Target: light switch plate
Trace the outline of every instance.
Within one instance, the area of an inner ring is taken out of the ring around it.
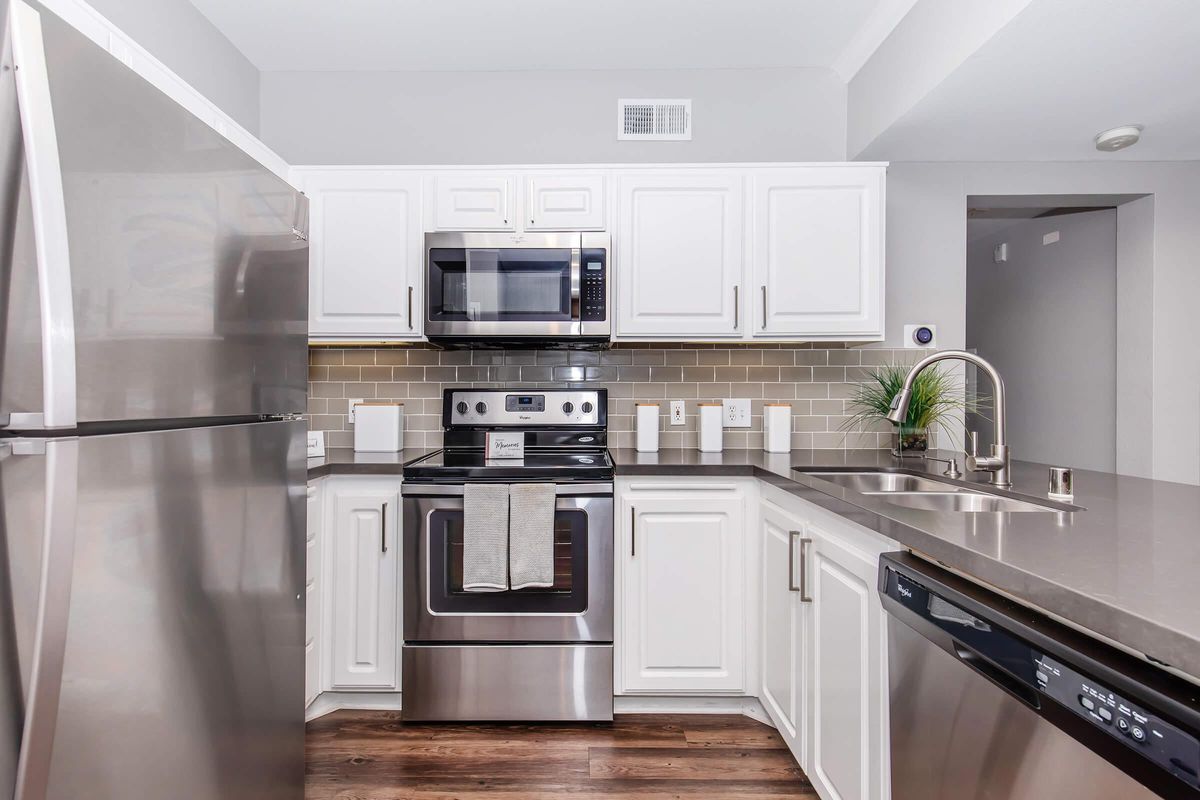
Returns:
[[[364,402],[364,398],[352,398],[348,400],[349,407],[348,412],[348,421],[351,425],[356,421],[356,406]]]
[[[722,403],[723,409],[723,428],[751,428],[751,403],[749,399],[723,399]]]
[[[670,404],[670,424],[674,426],[680,426],[685,424],[685,404],[683,400],[672,400]]]

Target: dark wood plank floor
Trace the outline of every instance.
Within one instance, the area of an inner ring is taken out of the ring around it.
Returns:
[[[308,724],[306,799],[313,800],[544,800],[567,797],[571,800],[667,800],[675,798],[762,800],[818,797],[774,729],[739,715],[621,715],[611,725],[541,724],[537,725],[403,724],[395,713],[341,711]]]

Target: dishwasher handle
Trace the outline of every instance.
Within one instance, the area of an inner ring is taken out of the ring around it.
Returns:
[[[989,661],[985,657],[959,642],[955,641],[953,645],[953,652],[960,662],[986,678],[1011,696],[1037,711],[1041,707],[1040,698],[1035,690]]]

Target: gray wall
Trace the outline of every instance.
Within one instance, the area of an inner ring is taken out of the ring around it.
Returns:
[[[1104,210],[1020,221],[976,239],[973,230],[980,222],[968,222],[966,344],[995,365],[1006,380],[1009,442],[1020,458],[1111,472],[1116,468],[1117,299],[1116,209]],[[1008,261],[994,264],[993,249],[998,243],[1007,243]],[[1057,230],[1061,238],[1055,243],[1043,244],[1043,235]],[[990,443],[990,430],[981,430],[980,444]]]
[[[250,132],[259,132],[259,72],[241,52],[187,0],[88,0],[95,9]]]
[[[841,160],[845,157],[846,86],[829,70],[798,69],[485,72],[263,72],[261,131],[264,141],[291,164],[505,164],[538,163]],[[618,98],[692,98],[694,139],[689,142],[624,142],[616,140]]]
[[[887,346],[900,346],[904,322],[933,322],[939,326],[939,347],[965,346],[966,248],[966,208],[968,195],[1152,194],[1152,233],[1132,248],[1141,264],[1120,263],[1120,280],[1145,292],[1147,283],[1153,283],[1148,295],[1120,311],[1119,329],[1140,333],[1140,339],[1128,340],[1122,331],[1119,358],[1133,359],[1125,344],[1131,340],[1150,370],[1142,379],[1150,381],[1149,399],[1128,395],[1117,425],[1141,424],[1149,444],[1149,471],[1120,462],[1117,471],[1200,485],[1200,362],[1196,349],[1196,304],[1200,296],[1200,271],[1195,264],[1200,247],[1200,162],[944,163],[892,163],[888,176],[887,264]],[[1149,218],[1151,204],[1141,201],[1124,206],[1117,216],[1119,229],[1127,208]]]

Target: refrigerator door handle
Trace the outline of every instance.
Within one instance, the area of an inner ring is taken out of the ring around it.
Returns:
[[[43,429],[74,428],[77,424],[75,330],[67,221],[62,176],[39,13],[21,0],[14,0],[10,11],[15,78],[32,209],[40,308],[43,372],[43,409],[41,414],[12,414],[9,423],[10,428]]]
[[[44,456],[46,472],[45,505],[37,615],[33,651],[22,735],[18,757],[14,800],[41,800],[47,793],[60,696],[67,637],[75,545],[79,442],[75,439],[47,441]]]

